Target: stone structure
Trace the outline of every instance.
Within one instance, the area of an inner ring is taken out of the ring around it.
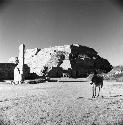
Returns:
[[[37,48],[33,49],[28,49],[25,51],[25,55],[24,52],[25,46],[22,44],[19,48],[19,53],[18,62],[19,62],[15,69],[14,81],[17,83],[19,83],[23,81],[24,80],[24,76],[27,78],[33,77],[35,75],[34,74],[38,76],[47,76],[48,73],[49,77],[62,77],[63,75],[63,73],[70,77],[76,77],[74,78],[82,77],[86,77],[95,70],[101,70],[101,71],[106,73],[110,71],[112,68],[112,67],[108,61],[109,60],[104,59],[98,55],[98,52],[97,52],[92,48],[87,47],[76,44],[60,46],[58,46],[47,48],[41,49]],[[25,65],[29,68],[28,72],[24,70]],[[16,60],[14,58],[10,60]],[[27,72],[26,75],[23,73]],[[18,61],[13,61],[16,62]]]
[[[14,69],[16,66],[16,64],[12,63],[0,63],[0,78],[1,82],[3,80],[13,80],[14,76]]]
[[[19,58],[18,56],[19,61],[18,65],[15,67],[14,72],[14,80],[15,84],[19,84],[23,82],[24,80],[24,57],[25,49],[25,45],[23,44],[22,43],[19,47]]]

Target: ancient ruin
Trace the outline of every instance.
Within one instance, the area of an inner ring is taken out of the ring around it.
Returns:
[[[107,60],[99,56],[97,52],[92,48],[76,44],[60,46],[58,46],[47,48],[41,49],[37,48],[33,49],[26,49],[25,51],[25,45],[23,44],[22,43],[19,47],[19,56],[17,57],[12,57],[9,59],[9,63],[5,65],[13,65],[13,68],[5,70],[7,75],[8,74],[7,71],[12,72],[15,74],[11,73],[11,79],[15,79],[14,80],[15,84],[23,83],[24,79],[33,79],[38,78],[43,76],[44,78],[45,76],[52,77],[66,77],[79,78],[86,77],[90,74],[94,72],[94,70],[99,70],[102,72],[106,73],[112,70],[112,66]],[[0,72],[3,77],[2,79],[6,79],[8,77],[9,80],[9,75],[5,77],[4,74],[3,76],[1,70]],[[12,77],[13,74],[13,78]]]
[[[18,57],[19,60],[18,65],[15,67],[14,72],[14,80],[15,84],[19,84],[23,82],[24,80],[24,59],[25,45],[23,44],[22,43],[19,47],[19,59]]]
[[[110,71],[112,67],[109,62],[98,55],[98,52],[97,52],[92,48],[87,47],[76,44],[73,44],[71,45],[58,46],[47,48],[41,49],[37,48],[33,49],[27,49],[25,52],[25,63],[30,69],[30,73],[34,73],[38,75],[36,76],[43,76],[46,74],[47,74],[51,77],[63,77],[63,73],[68,73],[70,77],[87,77],[88,75],[89,74],[95,70],[95,69],[100,70],[103,72],[108,72]],[[23,66],[23,61],[21,61],[21,60],[23,56],[19,56],[20,63],[17,65],[20,67],[21,71],[23,71],[22,64]],[[22,50],[24,51],[23,48]]]

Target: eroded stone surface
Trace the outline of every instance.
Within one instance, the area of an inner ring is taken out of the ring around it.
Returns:
[[[69,76],[72,77],[86,77],[96,69],[96,70],[100,70],[103,72],[109,72],[112,68],[112,67],[108,61],[109,60],[104,59],[98,55],[98,52],[97,52],[92,48],[87,47],[76,44],[74,44],[70,45],[58,46],[47,48],[41,49],[37,48],[33,49],[27,49],[25,52],[25,63],[30,69],[30,73],[35,73],[39,76],[43,76],[50,72],[50,74],[54,73],[54,75],[52,75],[57,77],[57,74],[60,78],[62,76],[61,74],[65,71],[65,73],[67,73],[65,70],[69,70]],[[21,65],[22,67],[22,63],[21,61],[19,65],[18,63],[18,68],[19,66],[21,70],[19,71],[23,71]],[[23,57],[20,55],[19,55],[19,58]],[[54,71],[51,71],[52,70]]]
[[[14,82],[17,83],[15,84],[20,83],[24,81],[24,57],[25,45],[23,44],[22,43],[19,47],[19,56],[18,60],[19,58],[19,62],[17,66],[15,67],[14,72]]]
[[[60,58],[62,58],[61,55],[63,51],[63,55],[66,56],[64,57],[68,59],[69,57],[69,53],[71,52],[70,45],[66,45],[64,46],[56,46],[54,47],[41,49],[41,50],[37,48],[33,49],[27,49],[25,55],[25,64],[27,64],[30,68],[30,73],[35,73],[40,76],[44,75],[43,74],[44,69],[45,71],[45,67],[48,67],[48,71],[52,69],[52,67],[56,67],[60,65],[60,64],[63,59]]]

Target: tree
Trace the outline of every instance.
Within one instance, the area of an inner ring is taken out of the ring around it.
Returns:
[[[101,58],[100,56],[96,56],[98,57],[94,60],[94,69],[99,70],[104,73],[106,73],[110,72],[113,68],[113,67],[109,62],[107,59]]]
[[[103,58],[99,56],[97,52],[92,48],[86,47],[87,46],[75,45],[71,45],[71,52],[69,58],[71,63],[72,71],[73,69],[75,73],[76,72],[84,71],[79,75],[83,76],[84,74],[82,73],[84,73],[86,74],[84,75],[89,74],[95,71],[96,70],[101,71],[99,72],[107,73],[111,71],[113,67],[109,62],[108,60]]]

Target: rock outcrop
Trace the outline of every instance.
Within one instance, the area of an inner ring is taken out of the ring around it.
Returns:
[[[40,49],[37,48],[33,49],[27,49],[25,52],[25,63],[30,69],[30,73],[35,73],[39,76],[49,75],[51,77],[61,77],[63,74],[63,72],[70,74],[67,76],[72,77],[85,77],[87,76],[95,70],[99,70],[106,73],[110,71],[112,68],[112,67],[108,61],[109,60],[104,59],[98,55],[98,53],[92,48],[87,47],[76,44],[74,44],[70,45],[58,46],[48,48]]]
[[[64,45],[66,46],[58,46],[50,48],[40,49],[37,48],[33,49],[27,49],[25,53],[25,64],[27,64],[30,68],[30,73],[35,73],[40,76],[44,75],[45,73],[50,71],[53,67],[58,67],[63,63],[63,59],[64,60],[67,58],[69,58],[70,48],[70,46],[68,45]]]

